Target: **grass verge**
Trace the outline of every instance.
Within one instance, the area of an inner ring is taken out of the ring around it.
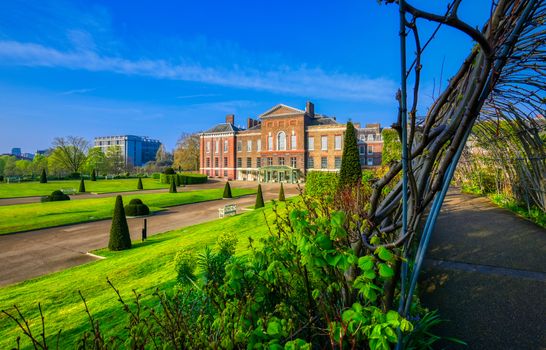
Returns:
[[[166,291],[171,291],[175,285],[174,257],[178,251],[185,250],[201,251],[206,245],[213,245],[220,234],[227,232],[235,234],[239,239],[237,253],[243,253],[248,248],[248,236],[256,240],[268,233],[265,216],[270,223],[274,215],[269,204],[265,208],[153,236],[143,243],[136,242],[133,249],[119,252],[99,251],[100,255],[106,255],[107,259],[97,261],[0,289],[0,310],[14,311],[13,305],[17,305],[29,320],[34,334],[41,334],[38,307],[40,302],[46,322],[46,337],[51,344],[55,344],[56,334],[62,328],[59,349],[72,348],[82,332],[89,329],[89,322],[84,310],[84,306],[78,294],[78,289],[82,292],[94,317],[100,321],[101,328],[108,335],[123,334],[127,318],[114,292],[106,283],[107,276],[120,291],[125,300],[132,300],[132,289],[143,294],[143,305],[152,305],[152,292],[157,288]],[[15,340],[20,333],[16,326],[4,315],[0,315],[0,349],[6,349],[15,346]],[[23,339],[21,349],[31,349],[30,344]]]
[[[64,180],[62,181],[50,181],[44,184],[37,182],[7,183],[0,183],[0,198],[14,198],[19,197],[42,196],[48,195],[55,190],[66,189],[74,189],[78,191],[80,180]],[[138,179],[133,179],[98,180],[96,181],[85,180],[86,192],[101,193],[123,192],[132,191],[137,191]],[[168,184],[162,184],[157,180],[150,178],[142,178],[144,190],[161,189],[170,187]]]
[[[110,197],[64,201],[0,206],[0,234],[11,233],[84,222],[93,221],[109,218],[112,216],[115,201],[115,197]],[[222,198],[223,189],[202,190],[172,193],[137,194],[122,196],[126,205],[132,198],[140,198],[145,204],[149,206],[151,211],[156,211],[170,206],[193,203]],[[232,190],[235,197],[255,193],[255,189],[236,189]]]

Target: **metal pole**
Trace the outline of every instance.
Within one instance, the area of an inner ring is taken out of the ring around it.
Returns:
[[[147,237],[147,219],[145,218],[144,220],[142,232],[142,241],[145,241]]]

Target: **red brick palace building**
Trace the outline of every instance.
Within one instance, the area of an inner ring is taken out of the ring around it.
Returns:
[[[214,178],[267,182],[302,182],[307,171],[336,171],[340,168],[343,145],[343,137],[347,125],[338,122],[332,117],[316,114],[312,102],[307,102],[305,111],[281,104],[275,106],[254,119],[248,118],[246,128],[236,127],[234,115],[227,115],[225,123],[219,124],[201,134],[200,139],[200,172]],[[381,155],[383,143],[381,137],[381,128],[379,124],[368,124],[363,128],[355,122],[358,134],[360,155],[363,168],[381,165]]]

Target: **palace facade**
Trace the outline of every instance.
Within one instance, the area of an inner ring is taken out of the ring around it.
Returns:
[[[214,178],[221,178],[227,180],[240,180],[266,182],[302,182],[308,171],[338,171],[340,167],[343,147],[343,140],[346,124],[338,123],[335,118],[315,113],[313,103],[307,102],[305,111],[281,104],[277,105],[260,115],[256,119],[248,118],[245,128],[235,126],[235,115],[227,115],[224,122],[200,134],[200,172]],[[368,124],[362,128],[355,122],[362,168],[381,165],[381,155],[383,144],[381,137],[381,128],[379,124]]]

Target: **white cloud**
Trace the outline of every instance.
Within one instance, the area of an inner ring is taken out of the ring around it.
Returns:
[[[62,95],[69,95],[78,94],[82,94],[96,90],[95,88],[84,88],[80,89],[76,89],[65,91],[58,94]]]
[[[0,42],[0,64],[39,67],[52,67],[79,70],[110,72],[135,76],[145,76],[162,79],[190,81],[230,87],[283,93],[310,98],[318,98],[376,102],[374,103],[391,102],[396,88],[396,82],[385,78],[373,78],[336,72],[327,72],[319,68],[308,68],[304,65],[295,68],[285,66],[263,69],[235,66],[228,68],[201,65],[197,63],[185,63],[177,64],[161,59],[131,59],[109,55],[102,55],[90,49],[84,49],[87,45],[80,45],[77,51],[64,51],[38,44],[6,40]]]

